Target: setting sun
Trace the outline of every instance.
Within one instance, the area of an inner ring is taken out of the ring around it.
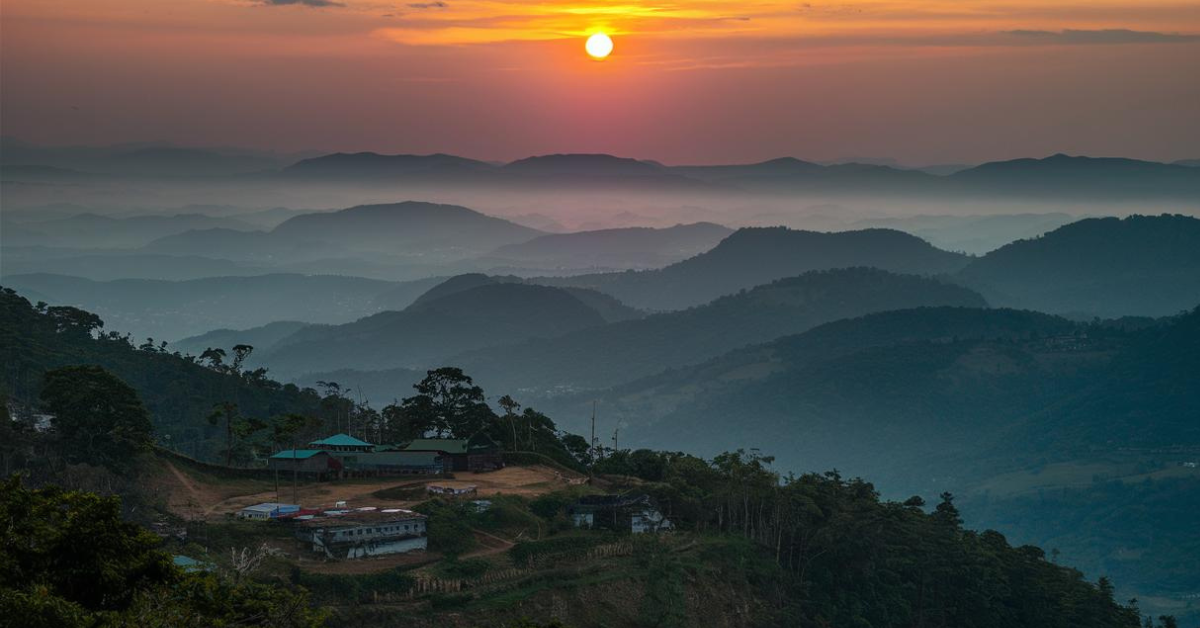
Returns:
[[[585,48],[588,54],[595,59],[603,59],[610,55],[613,49],[613,42],[609,36],[603,33],[595,33],[588,38],[585,45]]]

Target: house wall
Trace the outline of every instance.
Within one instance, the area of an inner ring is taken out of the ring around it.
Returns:
[[[427,549],[427,537],[421,537],[390,540],[366,543],[348,548],[344,558],[350,559],[401,553]]]
[[[290,472],[294,469],[298,472],[303,473],[325,473],[329,471],[329,457],[325,455],[317,455],[304,459],[274,458],[268,459],[268,469]]]
[[[467,466],[469,471],[489,471],[499,469],[504,467],[504,461],[502,452],[492,452],[486,453],[469,454],[467,457]]]
[[[319,528],[307,530],[297,535],[302,541],[311,543],[313,551],[322,553],[331,558],[354,558],[407,552],[427,548],[426,523],[424,519],[374,522],[355,526],[341,526],[325,529]]]

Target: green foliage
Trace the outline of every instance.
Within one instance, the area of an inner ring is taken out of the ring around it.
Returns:
[[[61,454],[68,462],[91,464],[115,470],[127,470],[139,454],[150,451],[152,424],[135,391],[114,375],[98,366],[79,366],[55,369],[46,373],[41,393],[42,407],[51,415]]]
[[[4,618],[20,618],[23,626],[41,628],[110,626],[167,627],[228,627],[249,624],[278,628],[316,628],[323,625],[324,614],[309,607],[307,593],[249,581],[233,581],[214,573],[183,573],[173,565],[169,556],[158,549],[159,539],[138,526],[120,520],[120,499],[53,487],[29,491],[15,476],[0,485],[0,612]]]
[[[428,516],[427,527],[428,546],[431,551],[436,551],[453,558],[468,552],[478,545],[469,523],[473,509],[465,503],[434,499],[416,506],[416,510]]]
[[[458,368],[446,367],[429,371],[422,381],[413,386],[418,394],[401,401],[399,416],[405,417],[410,423],[414,434],[433,432],[440,437],[467,438],[477,433],[496,418],[487,404],[482,389]]]
[[[291,569],[291,583],[307,588],[318,602],[329,604],[364,603],[370,601],[375,594],[392,594],[408,592],[415,585],[415,579],[399,568],[376,573],[350,575],[309,573],[298,568]]]
[[[650,546],[650,551],[644,551],[639,557],[645,573],[645,593],[639,611],[642,625],[666,628],[683,628],[688,626],[686,603],[685,571],[679,560],[663,548]]]
[[[915,501],[904,504],[881,501],[873,486],[861,480],[846,480],[836,473],[783,478],[769,469],[771,458],[738,452],[716,456],[706,471],[695,467],[687,457],[666,467],[660,479],[677,494],[687,493],[703,507],[677,510],[673,515],[681,527],[741,536],[752,542],[788,575],[773,580],[787,584],[789,611],[800,625],[831,626],[998,628],[1014,626],[1090,626],[1100,628],[1137,628],[1138,611],[1115,603],[1111,587],[1089,584],[1077,570],[1060,567],[1046,560],[1042,551],[1033,547],[1013,547],[997,532],[976,533],[963,528],[951,495],[945,495],[933,514],[926,514]],[[657,617],[670,617],[675,586],[670,561],[654,565],[665,581],[645,611]],[[753,567],[757,559],[740,560],[736,551],[719,562]],[[761,568],[737,569],[742,573],[762,573]],[[658,465],[647,466],[651,473],[660,474]]]
[[[513,546],[508,552],[510,559],[515,565],[522,566],[532,564],[540,559],[550,557],[579,557],[592,548],[616,540],[613,536],[602,534],[579,534],[581,535],[558,536],[536,541],[522,541]]]
[[[100,333],[99,323],[84,312],[68,316],[53,308],[38,309],[10,289],[0,289],[0,355],[5,356],[6,366],[0,386],[19,408],[35,408],[46,372],[65,366],[92,365],[101,367],[134,389],[150,416],[160,443],[199,459],[211,459],[225,452],[225,431],[206,420],[217,403],[235,402],[242,416],[264,418],[292,413],[321,416],[318,393],[244,373],[237,374],[203,365],[192,358],[167,353],[158,348],[138,349],[125,337],[115,333]]]
[[[1195,569],[1200,557],[1200,535],[1196,534],[1196,505],[1200,503],[1200,477],[1169,478],[1138,481],[1098,481],[1083,487],[1038,490],[1030,493],[1005,497],[979,495],[962,499],[962,509],[971,527],[988,526],[1003,530],[1015,541],[1058,550],[1061,554],[1060,562],[1066,562],[1093,576],[1105,576],[1113,581],[1122,599],[1151,592],[1158,598],[1180,598],[1200,589],[1200,570]],[[1173,609],[1184,626],[1200,625],[1200,609]],[[1143,599],[1145,610],[1152,610],[1149,600]]]
[[[492,565],[488,560],[478,558],[470,559],[455,559],[444,561],[438,565],[437,572],[440,577],[453,579],[476,579],[482,577],[490,570]]]

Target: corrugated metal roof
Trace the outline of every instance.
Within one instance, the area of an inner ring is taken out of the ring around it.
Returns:
[[[467,452],[467,447],[468,441],[464,439],[416,439],[404,447],[405,451],[439,451],[454,454],[463,454]]]
[[[289,508],[294,509],[298,509],[299,505],[269,502],[267,503],[262,503],[246,507],[242,509],[243,511],[266,512],[270,513],[277,510]]]
[[[339,434],[320,440],[308,443],[311,445],[341,446],[353,446],[372,447],[372,444],[346,434]]]
[[[327,453],[323,450],[313,449],[307,449],[303,450],[284,450],[272,455],[271,458],[276,459],[306,459],[318,454]]]

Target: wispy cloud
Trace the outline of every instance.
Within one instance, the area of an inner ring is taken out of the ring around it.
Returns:
[[[1080,30],[1066,29],[1061,31],[1033,30],[1018,30],[1006,31],[1005,34],[1041,43],[1066,44],[1131,44],[1154,43],[1180,43],[1200,41],[1200,35],[1141,31],[1126,29]]]
[[[439,0],[432,2],[425,2],[411,3],[406,6],[417,9],[441,9],[448,8],[449,5],[445,2]]]
[[[312,7],[341,7],[346,6],[342,3],[331,0],[261,0],[261,4],[272,6],[298,5]]]

